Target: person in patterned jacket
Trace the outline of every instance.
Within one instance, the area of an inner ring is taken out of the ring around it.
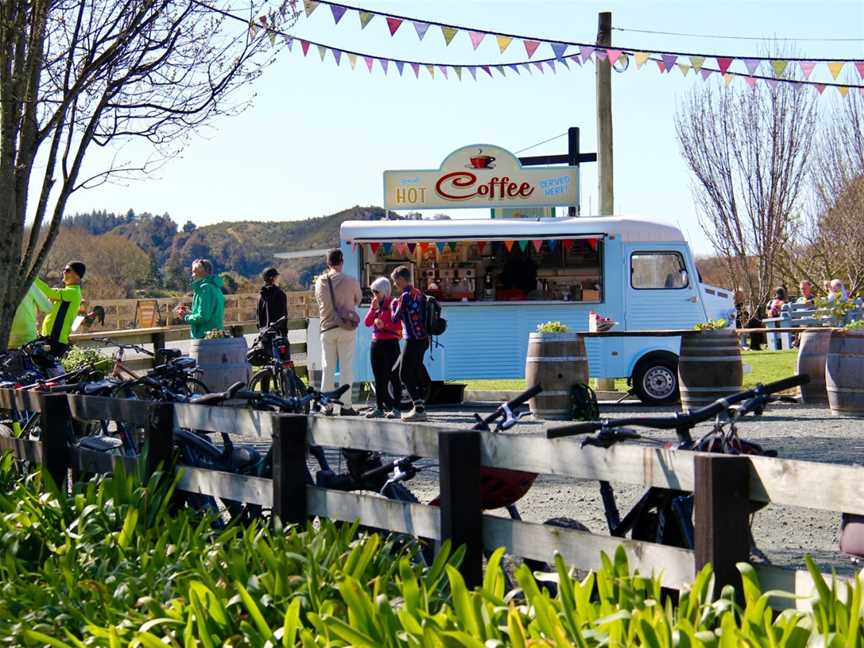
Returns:
[[[402,414],[401,419],[405,421],[423,421],[427,419],[423,397],[422,369],[425,353],[429,346],[429,340],[425,325],[426,298],[424,294],[411,283],[411,270],[406,266],[399,266],[392,273],[391,277],[400,296],[392,301],[393,322],[401,322],[406,343],[402,353],[400,375],[411,397],[413,406],[410,411]]]

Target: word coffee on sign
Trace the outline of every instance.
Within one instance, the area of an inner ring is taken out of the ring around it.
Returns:
[[[388,171],[384,172],[384,207],[393,209],[406,208],[416,209],[450,207],[546,207],[578,205],[578,170],[573,167],[523,167],[516,156],[502,148],[489,145],[475,145],[461,148],[448,155],[438,170]]]

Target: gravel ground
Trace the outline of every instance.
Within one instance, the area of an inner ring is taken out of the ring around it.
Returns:
[[[740,436],[760,443],[764,448],[776,449],[780,457],[834,463],[859,463],[864,456],[864,420],[833,416],[827,410],[792,404],[773,404],[762,417],[749,420],[739,426]],[[753,530],[757,544],[773,564],[803,569],[803,555],[809,552],[824,571],[835,569],[840,573],[853,573],[857,568],[848,558],[838,553],[839,514],[795,507],[769,505],[756,515]],[[597,482],[575,480],[553,476],[539,476],[530,492],[517,504],[523,519],[540,522],[553,517],[565,516],[578,519],[596,533],[608,533]],[[418,463],[423,469],[408,485],[421,502],[429,501],[438,494],[438,465],[430,459]],[[430,423],[447,427],[471,427],[473,410],[464,408],[457,411],[450,409],[430,409]],[[672,411],[629,404],[616,406],[603,404],[600,411],[608,418],[635,414],[666,413]],[[643,489],[625,484],[613,484],[622,515],[637,500]],[[528,418],[509,433],[542,433],[544,425]],[[340,464],[338,450],[327,450],[328,458],[335,469]],[[673,438],[673,433],[649,432],[645,435],[660,438]],[[702,425],[699,429],[709,430],[711,425]]]

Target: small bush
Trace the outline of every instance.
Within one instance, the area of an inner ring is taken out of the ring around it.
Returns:
[[[726,328],[728,323],[726,319],[719,319],[711,321],[705,322],[701,322],[694,325],[694,330],[704,331],[719,330]]]
[[[542,333],[566,333],[571,331],[570,327],[558,321],[549,321],[537,325],[537,332]]]
[[[67,353],[62,360],[63,367],[66,372],[70,372],[87,365],[92,365],[95,372],[104,374],[111,369],[113,362],[112,358],[106,355],[96,348],[90,347],[83,347],[74,345],[69,348]]]

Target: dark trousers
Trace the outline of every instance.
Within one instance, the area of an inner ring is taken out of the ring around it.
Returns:
[[[372,368],[375,380],[375,386],[377,409],[382,410],[388,407],[398,410],[401,404],[402,384],[398,372],[393,369],[399,357],[400,349],[398,340],[373,340],[371,345],[370,356]],[[394,398],[390,398],[389,389],[391,385]]]
[[[423,359],[426,351],[429,345],[428,339],[418,340],[414,340],[408,339],[406,343],[402,359],[400,372],[402,381],[406,386],[411,397],[414,403],[422,406],[423,402]]]

